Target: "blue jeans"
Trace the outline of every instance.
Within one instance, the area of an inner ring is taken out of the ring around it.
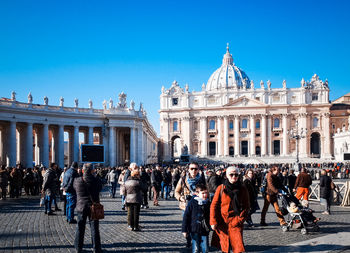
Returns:
[[[111,194],[112,198],[115,198],[116,189],[117,187],[117,183],[115,182],[111,182],[110,192],[110,196]]]
[[[122,206],[125,207],[125,202],[126,196],[125,195],[121,195]]]
[[[50,213],[48,212],[52,212],[51,206],[52,204],[52,197],[48,195],[45,195],[45,212]]]
[[[172,187],[171,185],[164,185],[165,197],[165,199],[168,199],[170,196],[170,194]]]
[[[82,250],[84,242],[84,238],[86,223],[88,217],[90,213],[90,211],[87,211],[83,212],[77,212],[77,217],[78,217],[76,233],[74,244],[75,248],[78,252],[82,252]],[[91,236],[94,252],[102,252],[101,247],[101,242],[99,230],[99,221],[97,220],[94,221],[89,219],[90,228],[91,232]]]
[[[74,210],[76,206],[77,198],[78,197],[74,194],[70,193],[66,193],[66,198],[67,202],[66,207],[66,213],[67,219],[68,221],[72,221],[74,218]]]
[[[164,182],[162,180],[161,185],[161,198],[164,198],[164,194],[165,186],[166,186]]]
[[[200,253],[198,252],[207,253],[208,251],[208,236],[200,235],[197,233],[191,233],[192,241],[192,253]]]

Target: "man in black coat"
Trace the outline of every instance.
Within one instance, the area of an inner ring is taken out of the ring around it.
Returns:
[[[140,176],[141,185],[142,183],[145,187],[144,186],[142,190],[143,194],[143,199],[142,203],[141,208],[149,208],[148,203],[148,190],[150,183],[150,176],[146,171],[145,167],[140,167],[141,171]]]
[[[217,187],[223,183],[222,170],[221,168],[217,167],[215,170],[215,174],[209,177],[207,180],[208,187],[210,200],[212,200],[213,197],[216,191]]]
[[[73,162],[71,166],[65,173],[63,178],[63,182],[62,186],[66,193],[66,197],[67,203],[66,210],[67,220],[70,224],[74,224],[78,222],[74,219],[74,210],[76,206],[77,199],[76,192],[73,186],[74,179],[79,176],[78,172],[77,171],[78,167],[78,163],[77,162]]]
[[[98,177],[95,176],[95,171],[92,166],[92,164],[84,164],[82,177],[78,177],[74,179],[73,186],[76,192],[77,196],[77,204],[76,209],[78,216],[78,224],[76,232],[75,241],[75,248],[78,252],[82,252],[84,240],[85,227],[87,218],[89,217],[89,219],[91,234],[93,244],[94,252],[102,252],[101,247],[101,243],[99,229],[99,220],[90,220],[91,210],[91,205],[94,203],[100,203],[99,194],[102,188],[102,184]]]
[[[50,168],[46,170],[44,176],[42,189],[42,193],[45,193],[45,214],[52,215],[54,214],[51,207],[53,202],[56,198],[57,178],[56,170],[57,166],[55,163],[52,163]]]
[[[295,174],[294,175],[294,170],[292,169],[291,168],[290,173],[288,177],[288,187],[290,194],[294,195],[294,192],[293,191],[295,183],[297,178]]]
[[[325,205],[325,211],[321,214],[325,214],[329,215],[330,214],[331,196],[332,191],[331,186],[332,180],[327,174],[325,170],[323,170],[321,171],[320,184],[320,203],[323,205]]]
[[[156,165],[156,167],[153,171],[152,169],[151,179],[153,194],[153,198],[154,196],[153,202],[155,206],[159,206],[158,202],[159,194],[159,193],[161,189],[161,184],[163,179],[162,174],[162,168],[158,165]]]

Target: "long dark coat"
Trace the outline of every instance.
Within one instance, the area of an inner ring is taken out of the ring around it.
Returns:
[[[328,199],[331,195],[331,181],[332,181],[330,177],[326,175],[322,175],[320,178],[320,198]]]

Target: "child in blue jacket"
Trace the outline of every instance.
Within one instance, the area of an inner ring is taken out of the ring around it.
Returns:
[[[183,215],[182,232],[185,238],[187,237],[188,233],[190,233],[192,240],[192,253],[201,252],[205,253],[208,252],[208,238],[210,230],[209,222],[210,212],[210,203],[208,198],[209,194],[206,186],[202,184],[198,184],[196,187],[196,193],[193,197],[189,202]]]

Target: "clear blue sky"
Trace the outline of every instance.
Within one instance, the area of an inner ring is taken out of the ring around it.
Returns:
[[[282,87],[282,80],[286,79],[288,87],[298,87],[302,78],[309,80],[315,72],[324,80],[328,78],[332,100],[350,92],[350,1],[206,1],[32,1],[0,0],[0,97],[10,97],[11,90],[15,90],[19,101],[27,101],[27,95],[31,91],[35,103],[42,103],[45,95],[49,97],[49,104],[58,105],[60,96],[64,97],[66,106],[73,106],[75,96],[79,99],[80,106],[88,107],[88,100],[92,98],[95,108],[102,108],[102,100],[112,97],[115,102],[119,93],[123,91],[128,94],[128,102],[133,98],[137,105],[142,102],[156,131],[159,132],[159,97],[162,85],[169,88],[172,81],[177,80],[181,86],[189,84],[190,90],[200,90],[202,82],[206,83],[211,74],[219,67],[228,42],[235,62],[256,83],[271,80],[273,87]]]

